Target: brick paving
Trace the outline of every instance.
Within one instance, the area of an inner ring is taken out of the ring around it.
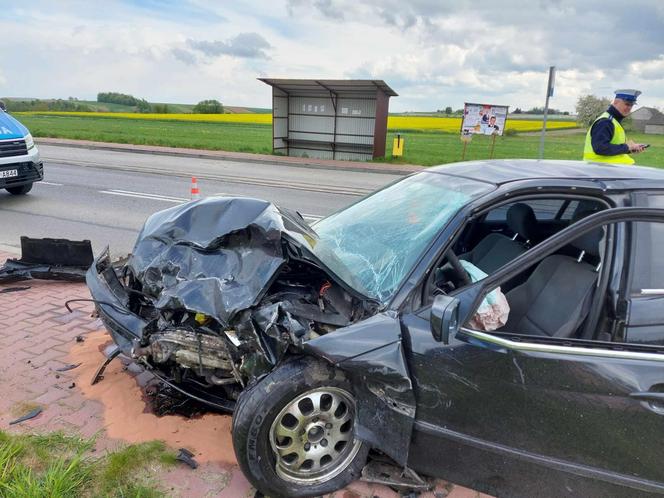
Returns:
[[[77,311],[71,314],[63,306],[67,299],[86,299],[89,294],[84,284],[53,282],[28,281],[0,286],[0,291],[4,288],[30,286],[28,290],[0,294],[0,385],[4,386],[0,400],[0,429],[11,432],[49,432],[58,430],[87,437],[96,435],[97,451],[118,447],[123,441],[110,438],[105,427],[104,404],[98,400],[89,398],[74,381],[77,377],[76,369],[65,371],[56,370],[70,364],[67,358],[79,335],[85,337],[104,329],[100,321],[91,318],[92,304],[77,304]],[[174,467],[159,478],[159,485],[171,496],[201,497],[251,497],[255,493],[236,465],[214,461],[203,461],[196,471],[184,466]],[[395,497],[400,496],[386,487],[357,482],[347,488],[334,494],[335,498]],[[471,490],[440,481],[434,491],[422,497],[477,498],[486,496]],[[12,426],[7,423],[36,406],[42,407],[42,413],[34,419]],[[11,255],[0,252],[0,264]],[[137,375],[128,371],[120,374]],[[100,351],[99,363],[104,359]]]

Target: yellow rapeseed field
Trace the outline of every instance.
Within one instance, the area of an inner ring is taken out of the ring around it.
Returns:
[[[272,120],[271,114],[248,113],[244,114],[165,114],[133,113],[93,112],[36,112],[25,112],[16,114],[34,115],[118,118],[144,120],[159,120],[193,122],[213,122],[259,124],[271,124]],[[388,116],[388,128],[393,131],[406,130],[424,130],[450,132],[460,132],[461,118],[420,116]],[[508,120],[506,129],[518,131],[537,131],[541,129],[541,120]],[[547,121],[547,129],[576,128],[577,124],[571,121]]]

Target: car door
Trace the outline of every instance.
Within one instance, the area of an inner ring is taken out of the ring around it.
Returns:
[[[490,493],[523,496],[635,496],[664,492],[664,449],[658,442],[664,435],[664,415],[652,393],[664,380],[664,355],[656,348],[620,345],[590,341],[535,338],[513,334],[488,333],[464,328],[446,345],[434,340],[429,326],[430,308],[404,315],[403,323],[408,333],[410,352],[410,369],[418,404],[410,460],[413,467]],[[664,210],[640,210],[633,207],[607,210],[586,218],[540,244],[484,280],[458,292],[460,320],[464,323],[486,293],[599,224],[639,220],[664,221]]]

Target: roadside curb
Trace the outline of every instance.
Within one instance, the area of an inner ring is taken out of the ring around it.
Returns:
[[[234,152],[155,146],[99,142],[80,140],[49,138],[36,138],[37,145],[47,145],[119,152],[125,152],[189,158],[206,159],[225,161],[236,161],[284,166],[342,171],[364,172],[382,174],[409,174],[426,169],[426,167],[408,164],[398,165],[386,163],[367,163],[351,161],[325,160],[319,160],[315,159]]]

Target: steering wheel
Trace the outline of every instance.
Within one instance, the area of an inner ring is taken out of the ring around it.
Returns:
[[[464,286],[472,284],[472,281],[467,273],[461,264],[457,256],[451,248],[446,252],[445,256],[448,261],[452,267],[455,274],[462,286]]]

